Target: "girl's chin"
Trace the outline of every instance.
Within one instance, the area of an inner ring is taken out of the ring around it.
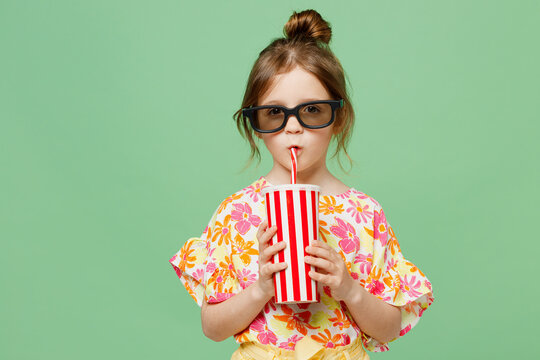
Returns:
[[[297,178],[299,177],[303,177],[307,175],[309,174],[307,173],[311,173],[310,169],[311,168],[302,166],[301,168],[298,168],[296,174],[297,174]]]
[[[310,170],[314,169],[313,163],[310,163],[306,164],[306,162],[299,158],[298,157],[297,170],[297,176],[298,176],[305,173],[306,171],[310,172]],[[280,165],[289,173],[290,173],[292,168],[291,160],[289,157],[288,159],[281,161],[280,160]]]

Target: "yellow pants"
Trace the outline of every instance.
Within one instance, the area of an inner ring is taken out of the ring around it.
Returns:
[[[332,349],[328,349],[308,336],[307,336],[296,343],[295,350],[288,350],[269,345],[265,345],[255,342],[242,343],[238,349],[232,355],[231,360],[369,360],[369,357],[362,345],[360,336],[350,344],[346,346],[342,346]]]

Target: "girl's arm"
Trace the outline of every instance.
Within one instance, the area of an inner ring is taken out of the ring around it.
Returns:
[[[400,309],[381,300],[369,292],[359,284],[354,282],[348,297],[344,301],[348,308],[356,323],[364,333],[368,334],[380,342],[385,343],[395,339],[399,336],[401,324],[401,313]]]
[[[318,271],[309,271],[310,278],[330,287],[333,298],[339,301],[344,301],[355,321],[362,331],[383,344],[399,337],[401,325],[401,313],[400,309],[383,301],[370,293],[361,285],[352,279],[342,258],[334,249],[322,241],[317,240],[305,249],[311,256],[305,258],[306,263],[316,266]]]
[[[273,255],[285,248],[285,242],[280,242],[272,246],[268,246],[268,242],[278,229],[275,226],[267,230],[267,220],[260,224],[257,236],[259,243],[259,276],[258,280],[237,294],[222,302],[213,304],[208,304],[205,299],[202,304],[201,317],[203,333],[209,338],[215,341],[222,341],[233,335],[238,333],[248,327],[272,297],[274,293],[273,282],[272,278],[274,273],[285,269],[288,265],[284,262],[272,264],[270,261]]]
[[[218,342],[224,340],[248,327],[253,320],[260,312],[271,297],[267,298],[259,289],[255,282],[239,293],[223,302],[213,304],[209,304],[204,300],[202,306],[201,316],[203,333],[210,339]]]

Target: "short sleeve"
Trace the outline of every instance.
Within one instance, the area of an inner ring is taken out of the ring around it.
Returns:
[[[221,302],[229,298],[241,290],[231,258],[231,234],[229,201],[225,200],[215,212],[201,236],[188,239],[181,248],[169,261],[180,280],[193,299],[201,306],[204,298],[209,303]]]
[[[366,290],[389,304],[401,308],[401,327],[399,337],[403,336],[415,326],[424,312],[434,301],[431,283],[423,272],[412,263],[403,257],[400,246],[392,228],[387,221],[382,207],[378,205],[374,211],[373,222],[373,265],[365,283]],[[362,340],[367,351],[380,352],[389,350],[387,343],[382,343],[364,333]]]

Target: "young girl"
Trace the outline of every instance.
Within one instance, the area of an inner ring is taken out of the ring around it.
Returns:
[[[260,156],[254,136],[262,140],[273,158],[273,166],[269,173],[221,202],[200,238],[192,238],[169,260],[184,286],[202,309],[202,326],[204,334],[215,341],[221,341],[233,335],[240,346],[231,359],[370,359],[364,349],[376,352],[388,350],[388,343],[410,331],[433,300],[432,286],[419,268],[404,258],[397,240],[381,206],[374,198],[346,185],[329,172],[326,165],[326,156],[330,141],[334,138],[337,143],[337,152],[344,151],[353,127],[354,113],[346,91],[344,73],[340,63],[328,47],[331,36],[329,24],[313,9],[292,14],[284,29],[285,38],[277,39],[261,52],[251,71],[241,109],[235,113],[238,128],[251,144],[251,157]],[[270,245],[277,228],[267,226],[265,206],[261,190],[267,186],[290,183],[290,147],[296,147],[298,160],[297,183],[315,184],[321,187],[319,207],[319,238],[306,248],[306,262],[315,268],[308,275],[319,284],[320,301],[315,303],[276,304],[274,300],[273,274],[286,269],[287,263],[272,263],[272,257],[285,248],[285,241]]]

